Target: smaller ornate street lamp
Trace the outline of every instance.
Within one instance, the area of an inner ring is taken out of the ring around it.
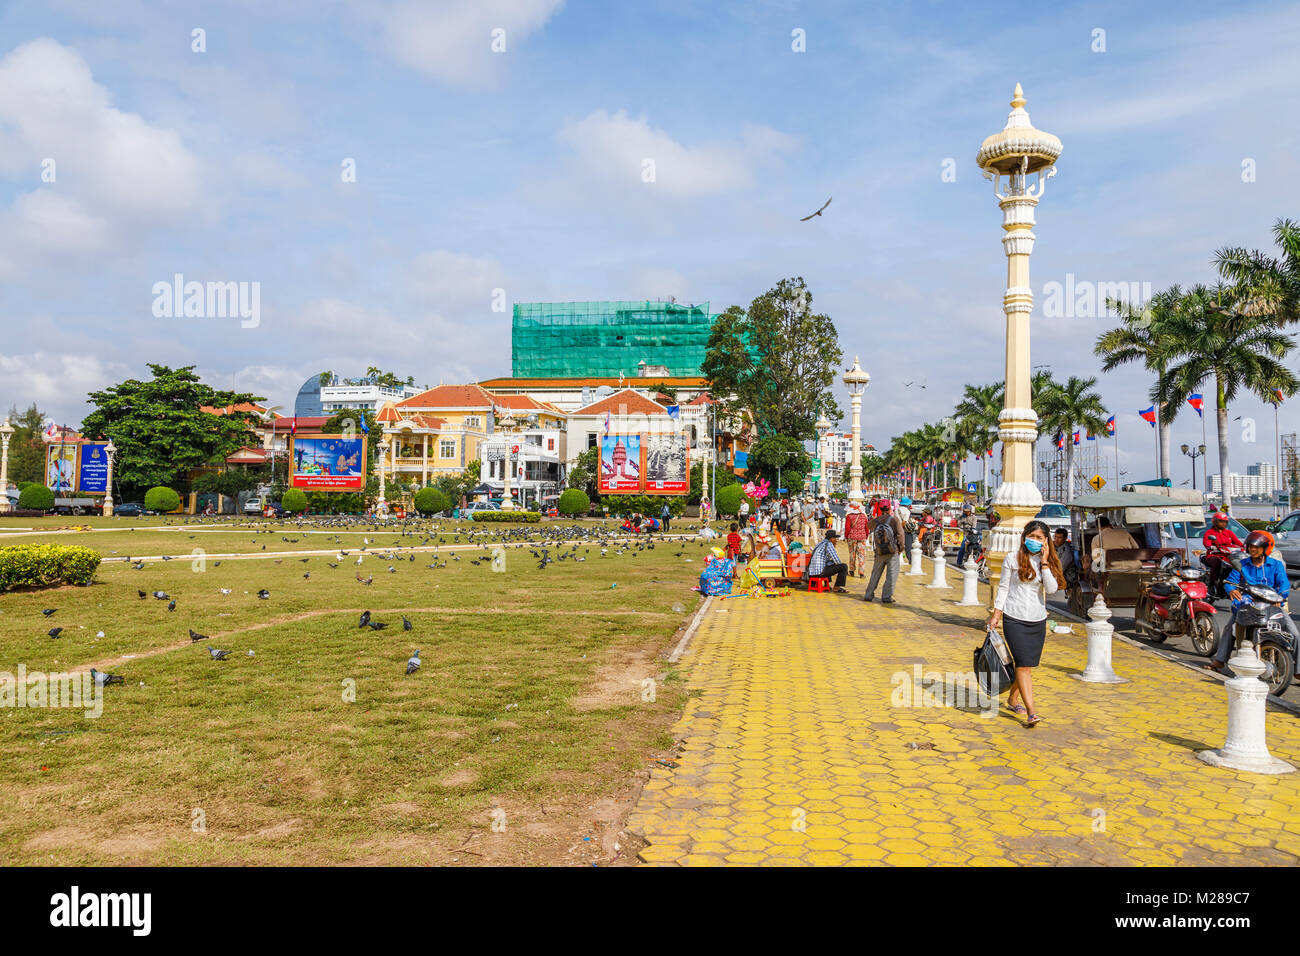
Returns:
[[[1206,454],[1206,446],[1202,444],[1194,448],[1186,444],[1181,444],[1181,452],[1192,460],[1192,489],[1196,491],[1196,468],[1195,463],[1196,459]]]
[[[849,499],[860,501],[863,497],[861,486],[862,471],[860,457],[860,413],[863,394],[870,381],[870,374],[860,368],[858,357],[856,356],[852,367],[846,370],[842,379],[849,393],[852,409],[852,434],[850,472],[850,486]]]
[[[8,493],[8,484],[7,469],[8,451],[11,438],[16,430],[10,423],[7,416],[0,428],[0,513],[7,513],[11,508]]]
[[[818,483],[817,494],[828,494],[829,478],[829,468],[826,460],[824,435],[831,429],[832,425],[823,412],[815,424],[818,436],[817,443],[817,454],[821,464],[821,478]]]
[[[505,438],[505,443],[503,457],[504,485],[503,498],[501,507],[502,511],[513,511],[515,506],[512,498],[511,477],[511,433],[517,424],[516,419],[508,412],[499,422]]]
[[[102,508],[102,514],[106,517],[113,517],[114,507],[112,492],[113,467],[117,449],[110,438],[105,447],[106,462],[107,468],[105,497]]]

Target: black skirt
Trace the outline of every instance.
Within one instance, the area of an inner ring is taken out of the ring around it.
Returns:
[[[1003,636],[1013,656],[1016,667],[1035,667],[1039,664],[1045,641],[1047,621],[1025,622],[1003,615]]]

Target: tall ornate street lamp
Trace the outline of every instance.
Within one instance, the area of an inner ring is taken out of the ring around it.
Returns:
[[[112,494],[112,486],[114,462],[117,449],[110,438],[105,446],[106,464],[106,490],[102,510],[103,517],[111,517],[114,513],[114,504]]]
[[[825,452],[825,435],[831,429],[832,424],[823,413],[814,425],[818,433],[817,446],[817,455],[821,463],[821,476],[816,490],[818,495],[828,494],[829,470]]]
[[[863,394],[870,381],[870,374],[860,368],[858,357],[856,355],[854,365],[845,371],[842,379],[849,393],[852,412],[852,431],[849,499],[860,501],[863,497],[861,486],[862,471],[860,457],[860,413]]]
[[[512,414],[507,412],[506,416],[500,420],[500,424],[505,440],[503,465],[504,477],[504,489],[501,510],[506,511],[513,511],[515,507],[512,497],[511,478],[511,434],[517,423]]]
[[[379,470],[379,495],[376,504],[376,511],[383,512],[387,510],[386,493],[386,473],[387,457],[390,444],[389,437],[385,434],[380,440],[377,446],[379,454],[378,460]]]
[[[1017,549],[1023,528],[1042,506],[1042,496],[1034,482],[1033,454],[1038,418],[1032,407],[1031,392],[1029,321],[1034,302],[1029,277],[1029,260],[1034,244],[1035,209],[1044,192],[1046,180],[1056,173],[1055,163],[1063,148],[1056,136],[1034,129],[1024,108],[1026,101],[1020,84],[1016,85],[1005,129],[985,139],[975,158],[986,179],[991,180],[1003,215],[1003,246],[1007,261],[1007,287],[1003,298],[1006,317],[1005,404],[999,416],[999,436],[1003,444],[1003,480],[995,495],[994,504],[1002,519],[991,535],[989,550],[990,584],[994,591],[999,586],[1003,556]],[[1036,182],[1031,186],[1028,178],[1036,173]]]
[[[16,431],[7,416],[0,428],[0,513],[7,513],[11,508],[8,494],[8,479],[7,475],[8,451],[11,438]]]
[[[1196,467],[1195,463],[1196,459],[1206,454],[1206,445],[1202,444],[1193,448],[1187,444],[1182,444],[1181,449],[1182,453],[1192,459],[1192,489],[1196,490],[1197,486],[1196,481]]]

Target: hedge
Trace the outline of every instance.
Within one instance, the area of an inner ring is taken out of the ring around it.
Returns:
[[[89,585],[103,557],[98,552],[83,546],[40,544],[27,544],[0,548],[0,592],[18,588],[37,588],[58,586],[62,584]]]
[[[54,507],[54,494],[51,489],[41,484],[32,483],[21,489],[19,497],[19,508],[43,511],[48,511]]]
[[[733,484],[725,487],[718,492],[715,499],[716,514],[721,517],[725,516],[730,517],[738,514],[742,496],[749,500],[751,513],[755,512],[757,508],[756,500],[743,495],[743,484]]]
[[[157,486],[148,490],[145,495],[143,504],[145,509],[151,511],[162,514],[176,511],[180,506],[180,497],[177,492],[167,486]]]
[[[499,522],[538,523],[541,519],[541,514],[534,512],[516,510],[508,512],[479,511],[467,516],[475,522]]]
[[[634,512],[653,517],[659,518],[664,502],[669,503],[671,516],[680,517],[685,507],[685,496],[631,495],[614,495],[602,497],[602,504],[608,507],[610,513],[616,515],[628,515]]]
[[[570,488],[562,493],[557,504],[557,509],[560,514],[568,516],[587,516],[590,506],[590,500],[587,494],[578,488]]]
[[[450,510],[451,506],[450,499],[438,488],[430,486],[421,489],[414,495],[414,505],[417,511],[424,516]]]
[[[282,508],[287,512],[293,514],[300,514],[306,510],[308,502],[306,494],[300,488],[289,488],[282,497],[281,504]]]

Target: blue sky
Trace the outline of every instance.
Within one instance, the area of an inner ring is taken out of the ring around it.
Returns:
[[[100,3],[17,0],[0,11],[0,405],[38,403],[59,420],[80,421],[86,391],[145,372],[145,361],[197,365],[208,380],[289,403],[302,379],[323,368],[354,375],[372,363],[437,384],[509,373],[509,313],[491,310],[495,288],[511,301],[660,297],[743,305],[784,276],[801,275],[874,380],[866,395],[864,434],[874,443],[946,414],[965,384],[1002,378],[1004,266],[996,201],[973,161],[981,139],[1003,127],[1013,86],[1022,82],[1033,122],[1063,139],[1065,149],[1038,213],[1032,359],[1061,375],[1099,373],[1090,348],[1106,317],[1044,317],[1045,282],[1149,282],[1153,288],[1212,280],[1211,253],[1223,245],[1269,246],[1272,221],[1297,211],[1299,9],[1283,3],[1062,4],[1019,8],[969,3],[594,2],[530,0]],[[151,286],[180,272],[189,280],[260,282],[262,319],[256,329],[222,318],[155,318]],[[1145,477],[1154,464],[1141,370],[1102,375],[1101,392],[1121,426],[1121,467]],[[1233,435],[1232,468],[1271,456],[1272,408],[1245,398],[1231,412],[1259,420],[1257,445]],[[1175,425],[1175,443],[1201,437],[1190,409]],[[1284,407],[1282,431],[1300,429],[1300,415]],[[193,29],[205,30],[206,52],[191,51]],[[42,182],[42,161],[55,159],[56,182]],[[356,182],[341,181],[344,159],[356,161]],[[496,27],[505,29],[505,53],[490,50]],[[655,182],[642,181],[643,159],[655,160]],[[793,30],[805,31],[806,52],[792,51]],[[797,221],[834,196],[823,218]],[[940,177],[946,159],[955,160],[956,182]]]

